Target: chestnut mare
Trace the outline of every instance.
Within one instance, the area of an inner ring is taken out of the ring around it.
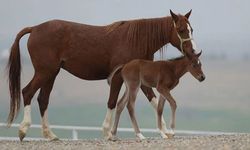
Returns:
[[[121,112],[122,112],[126,104],[132,123],[134,129],[137,137],[141,140],[146,139],[141,133],[137,124],[134,112],[135,101],[139,88],[143,85],[150,88],[155,87],[160,94],[160,98],[157,110],[158,129],[162,138],[168,138],[162,126],[162,122],[163,118],[162,114],[165,101],[166,98],[170,104],[172,113],[171,118],[170,129],[174,134],[175,123],[175,119],[176,103],[174,99],[169,92],[178,85],[180,79],[186,72],[190,72],[195,78],[201,82],[206,78],[201,68],[201,64],[199,58],[198,58],[201,54],[201,52],[195,56],[197,57],[190,58],[183,56],[166,61],[154,61],[136,59],[131,61],[123,66],[123,65],[116,68],[109,78],[110,82],[112,78],[117,72],[121,72],[122,77],[126,87],[125,93],[124,94],[117,104],[114,125],[110,134],[112,135],[111,139],[115,140],[117,131],[118,124]],[[169,136],[173,136],[172,134]]]
[[[133,20],[127,21],[121,21],[105,26],[95,26],[58,20],[49,21],[33,27],[26,27],[18,33],[11,49],[8,66],[9,75],[10,103],[10,111],[8,119],[8,125],[9,127],[19,112],[20,104],[20,74],[21,68],[19,42],[23,35],[30,33],[27,45],[29,53],[35,72],[32,79],[22,91],[24,104],[24,117],[19,129],[19,137],[22,142],[31,123],[31,100],[35,93],[40,89],[38,100],[42,122],[42,130],[44,137],[52,140],[58,137],[50,130],[48,120],[47,107],[49,102],[49,98],[55,79],[61,68],[65,69],[70,73],[82,79],[91,80],[97,80],[106,79],[115,67],[128,62],[134,59],[143,59],[152,60],[154,53],[160,49],[165,45],[169,43],[178,48],[181,52],[190,56],[194,56],[195,45],[192,37],[192,29],[188,19],[191,13],[191,11],[184,15],[177,15],[170,10],[171,16],[159,18]],[[111,119],[113,111],[116,106],[118,95],[123,82],[119,73],[113,77],[109,96],[107,113],[103,125],[104,134],[106,137],[109,132],[112,119]],[[156,105],[157,101],[154,93],[152,89],[142,85],[142,90],[150,102]]]

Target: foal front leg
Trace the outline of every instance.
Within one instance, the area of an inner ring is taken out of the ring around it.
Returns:
[[[144,94],[147,98],[151,104],[155,111],[156,119],[157,120],[157,115],[158,117],[157,113],[158,99],[157,99],[155,94],[154,93],[152,88],[147,87],[143,85],[141,85],[141,88]],[[165,133],[166,133],[167,135],[168,131],[166,127],[166,123],[163,116],[162,117],[162,122],[161,120],[162,128],[162,129],[164,132]],[[157,121],[156,122],[157,125]]]
[[[168,134],[166,135],[170,136],[172,136],[176,133],[174,133],[175,125],[175,115],[177,106],[175,101],[173,97],[171,95],[169,90],[161,90],[161,92],[160,92],[164,98],[166,98],[170,104],[171,110],[171,117],[170,126],[170,130]],[[159,103],[158,107],[159,109],[160,101]]]
[[[170,103],[172,115],[170,123],[170,132],[171,130],[170,134],[174,135],[175,133],[174,134],[175,125],[176,119],[175,121],[176,115],[175,117],[176,112],[176,108],[177,108],[176,102],[173,97],[172,97],[170,93],[169,93],[165,95],[167,96],[166,97],[169,103]]]
[[[158,103],[157,112],[157,117],[158,127],[161,137],[165,139],[169,137],[167,136],[165,131],[163,130],[162,121],[163,116],[162,113],[163,115],[163,110],[165,102],[165,100],[160,94],[160,98]]]

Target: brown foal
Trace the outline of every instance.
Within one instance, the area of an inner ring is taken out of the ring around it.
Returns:
[[[146,138],[141,134],[134,114],[134,109],[137,93],[141,85],[143,85],[151,88],[155,87],[160,94],[160,99],[158,105],[157,112],[158,128],[160,133],[163,138],[168,138],[163,129],[162,124],[163,116],[162,116],[165,99],[167,99],[170,104],[172,113],[170,125],[170,129],[174,136],[175,120],[176,102],[169,92],[179,83],[179,79],[187,72],[190,72],[195,78],[201,82],[206,78],[201,68],[201,64],[199,58],[201,52],[194,57],[190,58],[186,56],[183,56],[166,61],[152,61],[137,59],[138,60],[133,60],[123,66],[118,67],[114,71],[110,76],[109,81],[110,82],[114,74],[121,70],[121,72],[126,88],[125,93],[119,101],[117,105],[115,120],[111,133],[114,139],[116,134],[120,115],[126,104],[132,123],[134,129],[137,137],[142,140]]]

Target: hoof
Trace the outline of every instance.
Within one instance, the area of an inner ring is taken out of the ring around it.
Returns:
[[[120,141],[121,139],[116,136],[113,136],[111,137],[107,140],[115,142],[116,141]]]
[[[174,138],[175,134],[165,133],[166,136],[170,139]]]
[[[50,139],[50,141],[57,141],[61,140],[57,137],[53,137],[55,138]]]
[[[20,129],[19,131],[18,135],[19,133],[19,138],[21,142],[22,142],[24,138],[26,135],[27,134],[22,131]]]
[[[104,137],[108,137],[109,135],[110,133],[111,135],[110,131],[111,130],[107,128],[103,128],[102,132],[103,130],[103,135]]]
[[[141,141],[146,140],[146,136],[145,138],[141,133],[137,133],[139,134],[136,134],[137,139]]]
[[[113,134],[111,133],[110,129],[106,128],[103,128],[103,135],[105,140],[111,140],[113,138]]]

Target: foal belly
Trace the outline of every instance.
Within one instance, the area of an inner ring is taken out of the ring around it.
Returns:
[[[157,83],[154,78],[149,78],[151,77],[144,76],[141,80],[141,84],[148,87],[156,87]]]

